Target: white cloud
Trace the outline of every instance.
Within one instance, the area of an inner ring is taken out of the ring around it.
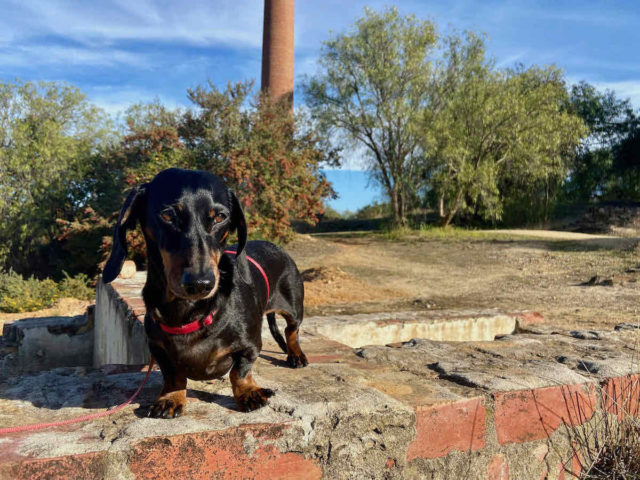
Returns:
[[[88,2],[84,0],[24,0],[19,3],[14,2],[13,17],[24,27],[18,30],[22,39],[34,33],[41,35],[45,33],[57,35],[90,45],[110,43],[123,40],[178,42],[197,45],[213,45],[218,44],[260,47],[262,38],[262,0],[228,2],[223,0],[209,0],[191,1],[187,4],[170,0],[152,2],[145,0],[116,0],[97,2]]]
[[[118,49],[99,49],[61,46],[57,45],[40,45],[36,46],[19,46],[0,49],[0,64],[14,67],[64,65],[105,66],[112,66],[121,64],[145,68],[148,62],[144,56]]]
[[[504,68],[514,67],[515,64],[522,61],[526,56],[526,52],[520,52],[513,54],[511,54],[501,59],[496,63],[496,67],[501,69]]]
[[[629,98],[634,108],[639,109],[640,107],[640,77],[639,80],[599,82],[592,82],[594,86],[595,86],[599,89],[605,90],[606,89],[615,91],[618,96],[624,99]]]

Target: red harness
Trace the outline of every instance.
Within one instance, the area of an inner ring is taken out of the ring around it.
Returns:
[[[191,333],[200,329],[213,323],[213,318],[216,313],[215,309],[203,319],[199,319],[179,327],[170,327],[158,322],[161,329],[165,332],[172,335],[179,335]],[[264,279],[267,291],[267,299],[269,299],[270,293],[270,286],[268,278],[264,270],[256,260],[247,255],[245,258],[255,266],[262,275]],[[235,251],[227,250],[224,254],[235,254]]]

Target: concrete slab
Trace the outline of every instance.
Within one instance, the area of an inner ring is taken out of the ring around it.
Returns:
[[[30,371],[48,369],[67,366],[86,366],[92,364],[93,350],[93,315],[80,315],[72,317],[54,317],[28,318],[4,325],[3,332],[3,344],[15,347],[14,367],[21,371]]]

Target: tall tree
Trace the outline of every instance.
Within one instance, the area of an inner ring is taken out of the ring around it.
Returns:
[[[432,135],[424,137],[434,139],[429,157],[434,187],[439,193],[441,214],[446,225],[460,212],[473,214],[496,221],[502,218],[505,201],[532,201],[521,194],[536,190],[534,196],[542,199],[543,216],[548,213],[553,186],[562,181],[568,169],[568,161],[583,132],[581,119],[565,111],[566,93],[561,72],[554,68],[536,68],[498,71],[485,59],[483,42],[476,36],[468,33],[467,42],[449,41],[449,65],[459,65],[450,76],[452,89],[447,93],[443,107],[433,123]]]
[[[434,25],[429,21],[419,20],[414,16],[401,16],[394,7],[379,13],[367,8],[363,18],[359,19],[349,32],[336,36],[324,43],[320,64],[320,74],[304,82],[303,91],[312,113],[326,130],[338,135],[344,142],[364,146],[369,155],[374,176],[384,188],[392,204],[394,223],[404,224],[407,212],[417,194],[416,183],[423,154],[421,143],[424,119],[423,110],[435,102],[434,65],[431,56],[437,44],[437,37]]]

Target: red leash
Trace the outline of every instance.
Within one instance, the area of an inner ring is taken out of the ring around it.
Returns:
[[[112,409],[93,414],[86,415],[57,422],[32,424],[30,425],[11,427],[0,429],[0,436],[18,432],[31,431],[39,430],[51,427],[68,425],[87,421],[113,414],[121,410],[132,402],[138,395],[148,379],[152,370],[154,363],[154,359],[152,357],[145,377],[141,384],[133,395],[127,401]]]

